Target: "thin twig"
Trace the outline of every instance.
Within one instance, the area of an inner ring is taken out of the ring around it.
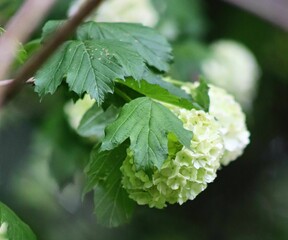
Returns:
[[[10,79],[8,80],[1,80],[0,83],[0,87],[6,86],[10,84],[12,84],[13,80],[14,79]]]
[[[1,80],[0,83],[0,87],[7,86],[11,84],[13,84],[11,83],[15,80],[13,79],[8,79],[4,80]],[[35,81],[36,80],[32,77],[33,78],[29,78],[26,82],[27,84],[31,84],[33,85]]]
[[[7,87],[5,91],[2,92],[2,98],[0,94],[0,107],[7,103],[21,88],[27,80],[33,76],[36,72],[45,62],[58,48],[76,29],[81,22],[103,1],[99,0],[88,0],[77,13],[59,28],[56,32],[36,54],[30,59],[26,63],[16,76],[14,81]]]
[[[11,19],[5,27],[6,30],[0,38],[0,64],[1,62],[0,71],[0,79],[6,78],[17,53],[17,50],[19,46],[19,43],[24,43],[41,22],[44,17],[54,4],[56,0],[47,0],[43,1],[35,0],[26,0],[21,7],[17,12]]]

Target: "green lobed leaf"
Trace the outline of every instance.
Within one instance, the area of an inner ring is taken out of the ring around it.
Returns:
[[[82,41],[77,40],[66,42],[41,70],[36,73],[35,80],[35,90],[41,95],[49,93],[53,94],[62,82],[64,78],[70,89],[80,95],[86,92],[100,104],[103,102],[106,93],[113,93],[114,79],[123,79],[126,77],[130,76],[136,79],[141,79],[146,67],[143,59],[128,43],[105,40]]]
[[[112,93],[106,95],[108,96],[105,98],[105,102],[100,106],[102,107],[104,111],[108,109],[111,105],[115,106],[117,108],[121,108],[126,102],[122,97],[116,94],[110,94]]]
[[[168,146],[167,134],[170,133],[174,134],[183,145],[190,148],[190,142],[192,138],[192,132],[184,129],[183,124],[172,112],[162,105],[146,97],[142,97],[131,101],[123,107],[117,119],[106,128],[106,135],[102,143],[101,150],[109,150],[113,149],[129,138],[131,143],[130,147],[134,153],[135,165],[138,170],[142,169],[148,173],[156,167],[159,169],[162,165],[168,155]]]
[[[203,43],[199,41],[191,40],[190,39],[173,45],[173,49],[174,59],[175,59],[170,69],[169,74],[173,79],[180,79],[185,82],[189,82],[201,74],[203,61],[210,56],[210,50],[208,46]]]
[[[119,110],[119,109],[112,105],[111,105],[104,111],[101,106],[100,108],[97,104],[94,104],[84,115],[81,121],[77,130],[77,131],[81,136],[88,137],[95,137],[98,139],[100,139],[104,137],[104,131],[107,125],[115,120],[118,114]]]
[[[145,76],[145,80],[141,80],[140,82],[133,80],[135,79],[129,78],[125,79],[125,81],[117,81],[121,84],[127,86],[132,89],[146,96],[157,100],[175,105],[183,108],[190,109],[194,108],[196,109],[203,110],[203,108],[193,99],[191,95],[188,94],[183,90],[179,88],[168,82],[163,81],[161,77],[152,75],[148,77]]]
[[[44,26],[42,30],[41,41],[42,42],[44,42],[52,36],[57,30],[58,29],[65,23],[65,20],[49,20]]]
[[[84,191],[86,193],[94,189],[94,198],[95,212],[98,222],[103,225],[109,227],[116,227],[129,221],[133,212],[135,204],[129,197],[121,182],[122,174],[120,170],[122,163],[126,157],[126,150],[128,146],[127,144],[123,144],[110,151],[99,151],[100,147],[98,144],[92,151],[90,161],[86,168],[87,182]]]
[[[97,23],[92,21],[83,24],[79,27],[77,31],[77,35],[78,39],[82,40],[101,39],[118,41],[125,42],[129,43],[145,60],[149,65],[154,67],[161,71],[167,71],[169,67],[168,62],[172,60],[171,52],[172,50],[167,40],[153,29],[139,24],[131,23]]]
[[[13,15],[21,5],[23,2],[23,0],[1,0],[0,3],[0,25],[5,25],[5,24],[9,19],[9,18],[13,16]]]
[[[164,89],[165,89],[171,94],[183,99],[188,99],[186,100],[192,101],[192,97],[180,88],[175,86],[172,84],[168,82],[164,81],[163,77],[160,75],[151,74],[151,72],[147,71],[146,71],[144,75],[145,79],[149,84],[158,85]]]
[[[15,213],[4,204],[0,201],[0,227],[2,231],[0,233],[0,239],[4,239],[19,240],[36,240],[36,237],[28,225],[23,222]],[[2,232],[3,231],[4,231],[7,226],[7,230],[6,234]]]
[[[38,149],[44,149],[47,153],[45,161],[48,161],[49,173],[56,182],[60,188],[64,188],[65,186],[73,181],[76,172],[83,171],[89,160],[89,156],[91,151],[91,145],[83,140],[70,126],[67,121],[67,117],[65,113],[63,104],[67,102],[67,98],[62,93],[52,98],[42,104],[47,104],[45,109],[44,116],[45,120],[41,126],[33,142],[33,149],[35,149],[33,156],[44,157],[38,151]]]
[[[65,56],[67,47],[69,42],[64,44],[63,44],[58,50],[47,62],[36,74],[35,79],[35,91],[39,93],[39,95],[43,95],[48,93],[53,94],[59,86],[61,83],[67,71],[67,59],[65,62]]]
[[[191,91],[191,94],[192,96],[198,104],[202,107],[204,111],[208,112],[209,110],[210,102],[209,91],[209,87],[206,81],[203,77],[200,77],[200,82],[198,87]]]
[[[18,51],[17,54],[16,59],[19,64],[23,64],[28,58],[28,55],[23,45],[19,43],[18,47]]]
[[[35,86],[35,90],[41,95],[49,93],[53,94],[65,78],[70,90],[80,95],[86,92],[97,101],[99,105],[103,102],[104,98],[107,93],[113,93],[115,79],[123,79],[127,77],[132,77],[137,80],[145,79],[145,72],[150,71],[146,65],[147,64],[161,71],[168,69],[168,63],[171,59],[171,48],[167,40],[153,30],[140,24],[122,23],[102,23],[88,22],[79,27],[76,36],[77,40],[72,40],[65,43],[50,59],[36,75]],[[42,41],[51,35],[64,21],[49,21],[44,27],[42,35]]]
[[[151,0],[159,14],[159,20],[156,27],[170,38],[174,39],[183,35],[187,38],[191,39],[200,38],[202,37],[206,30],[206,18],[203,9],[203,4],[201,0]],[[167,26],[169,27],[167,32]]]
[[[40,49],[41,45],[41,39],[35,39],[29,42],[24,45],[24,48],[27,54],[27,59],[37,52]]]

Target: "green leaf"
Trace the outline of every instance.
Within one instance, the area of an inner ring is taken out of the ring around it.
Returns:
[[[2,228],[2,230],[7,227],[7,231],[6,234],[4,234],[0,232],[0,239],[4,239],[19,240],[36,240],[36,237],[28,225],[25,224],[14,212],[1,202],[0,203],[0,228]]]
[[[183,145],[190,148],[190,142],[192,138],[192,132],[184,129],[183,124],[172,112],[162,105],[146,97],[144,97],[133,100],[124,106],[116,120],[106,128],[106,135],[102,143],[101,150],[109,150],[114,148],[130,137],[131,147],[134,154],[135,164],[137,170],[141,169],[149,173],[155,166],[160,169],[168,154],[168,146],[167,133],[173,133]]]
[[[66,66],[67,64],[65,60],[66,49],[68,45],[68,43],[62,45],[59,49],[48,61],[36,74],[35,79],[35,91],[39,93],[39,95],[43,95],[48,93],[53,94],[59,86],[61,83],[67,71],[67,67]]]
[[[141,79],[145,69],[146,69],[143,58],[127,43],[106,40],[82,41],[75,40],[66,42],[60,49],[36,75],[35,79],[36,91],[41,95],[49,93],[53,94],[64,79],[67,82],[70,89],[80,95],[86,92],[100,104],[103,102],[106,93],[112,93],[114,86],[114,80],[130,76],[136,79]]]
[[[35,39],[29,42],[24,45],[24,48],[27,54],[27,58],[31,57],[34,54],[40,49],[41,45],[41,39]]]
[[[169,75],[174,79],[178,79],[185,82],[191,82],[195,78],[201,74],[203,61],[210,56],[210,51],[209,46],[199,41],[191,40],[187,40],[173,45],[174,61],[170,68]]]
[[[81,136],[88,137],[95,137],[99,139],[103,138],[104,136],[104,131],[107,125],[115,120],[119,111],[119,109],[112,105],[105,110],[105,111],[100,107],[96,104],[94,104],[84,115],[81,121],[77,130],[77,131]]]
[[[159,14],[159,20],[156,27],[170,38],[174,39],[179,36],[184,35],[184,39],[190,39],[201,38],[207,29],[206,22],[206,16],[203,10],[203,1],[199,0],[151,0]]]
[[[5,25],[6,21],[8,21],[11,16],[17,11],[23,2],[23,0],[1,0],[0,3],[0,25]]]
[[[63,103],[67,102],[67,99],[62,94],[51,98],[48,104],[46,100],[46,111],[44,116],[45,120],[42,125],[39,132],[34,140],[34,149],[44,149],[48,152],[46,160],[49,165],[49,172],[52,178],[56,181],[60,188],[64,187],[69,183],[73,181],[76,172],[83,171],[89,160],[89,155],[91,151],[91,145],[83,140],[69,125],[67,121],[67,117],[64,112],[64,108]],[[44,157],[37,152],[36,150],[35,156]]]
[[[17,54],[16,59],[18,63],[22,64],[27,60],[28,56],[28,55],[25,49],[22,44],[19,43],[18,47],[18,51]]]
[[[191,94],[192,96],[195,100],[204,110],[204,111],[208,112],[209,110],[210,103],[209,92],[209,87],[207,83],[204,78],[200,77],[200,83],[198,87],[194,90],[191,91]]]
[[[161,71],[167,71],[170,66],[166,63],[172,60],[171,52],[172,50],[166,39],[159,34],[154,30],[139,24],[129,23],[105,23],[87,22],[79,27],[77,33],[77,37],[81,40],[101,39],[118,41],[125,42],[129,43],[146,61],[149,65],[154,67]]]
[[[133,212],[135,203],[129,198],[127,193],[122,186],[121,181],[122,174],[120,170],[122,163],[126,157],[126,150],[128,146],[127,144],[123,144],[111,151],[99,151],[99,145],[92,150],[90,162],[86,169],[87,181],[84,191],[86,193],[94,189],[94,196],[95,212],[98,222],[103,225],[109,227],[115,227],[120,225],[129,221]]]
[[[179,88],[168,82],[163,81],[160,77],[152,75],[148,77],[144,76],[145,80],[141,80],[140,82],[133,80],[135,79],[129,78],[125,79],[125,81],[118,81],[119,84],[125,85],[134,90],[146,96],[157,100],[175,105],[183,108],[190,109],[194,108],[202,110],[202,107],[193,99],[191,95],[188,94],[183,90]]]
[[[44,42],[52,36],[57,30],[58,29],[65,23],[65,20],[49,20],[44,26],[42,30],[41,41],[42,42]]]

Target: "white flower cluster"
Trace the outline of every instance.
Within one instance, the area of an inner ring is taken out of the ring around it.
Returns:
[[[209,113],[217,119],[221,125],[221,131],[223,136],[225,149],[224,155],[221,159],[221,164],[226,165],[237,158],[242,155],[245,148],[248,145],[250,133],[247,129],[245,121],[245,116],[242,110],[240,105],[236,102],[234,98],[223,89],[210,85],[209,95],[210,99],[210,106]]]
[[[0,223],[0,240],[8,240],[7,236],[8,224],[7,222],[2,222],[4,223]]]
[[[155,9],[154,9],[150,0],[136,0],[138,1],[132,0],[105,0],[99,7],[92,15],[88,20],[93,20],[97,22],[130,22],[141,23],[144,25],[154,27],[158,21],[158,15]],[[76,0],[72,5],[67,15],[71,16],[75,14],[78,10],[87,0]]]
[[[222,165],[228,165],[232,161],[242,155],[245,148],[248,145],[250,133],[247,129],[246,123],[246,119],[245,115],[242,110],[240,104],[236,102],[233,96],[229,94],[223,89],[210,84],[209,87],[209,92],[210,104],[209,113],[216,118],[220,125],[220,130],[223,137],[224,142],[225,150],[224,154],[220,161]],[[191,93],[198,85],[198,83],[187,83],[182,87],[187,93]]]
[[[210,85],[209,93],[210,101],[210,106],[209,113],[192,109],[191,111],[174,106],[165,104],[183,123],[184,128],[193,132],[193,136],[190,150],[180,144],[175,137],[168,135],[168,144],[169,154],[160,170],[156,169],[150,178],[144,171],[136,171],[134,164],[133,154],[129,148],[127,157],[123,163],[121,170],[123,174],[122,183],[131,198],[141,205],[146,204],[151,207],[162,208],[168,203],[172,204],[177,203],[181,204],[194,198],[207,187],[207,184],[212,182],[216,178],[216,173],[221,164],[226,165],[241,155],[249,142],[249,134],[245,122],[245,116],[242,111],[240,105],[223,89]],[[187,92],[191,94],[199,84],[186,83],[182,88]]]
[[[202,72],[212,84],[221,87],[225,89],[235,97],[240,103],[245,110],[250,111],[252,103],[255,96],[256,90],[257,81],[260,75],[259,67],[255,58],[253,54],[246,47],[239,43],[234,41],[228,40],[221,40],[214,43],[210,46],[211,52],[211,56],[202,62]]]
[[[134,161],[132,152],[128,149],[128,155],[121,168],[123,175],[122,183],[131,198],[141,205],[147,204],[151,207],[161,208],[165,207],[167,203],[173,204],[178,202],[180,204],[193,199],[206,188],[208,183],[212,182],[216,177],[216,172],[220,165],[220,158],[222,157],[224,149],[223,140],[219,128],[219,123],[210,115],[204,111],[188,110],[170,106],[170,108],[178,117],[183,123],[185,129],[193,131],[193,137],[191,141],[191,149],[189,149],[179,143],[175,137],[168,135],[168,141],[169,155],[160,170],[155,170],[151,178],[144,172],[135,170]]]

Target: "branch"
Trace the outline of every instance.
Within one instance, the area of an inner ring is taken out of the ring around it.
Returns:
[[[29,37],[39,24],[54,4],[56,0],[47,0],[43,1],[35,0],[26,0],[21,7],[9,22],[5,28],[6,30],[0,38],[0,60],[1,64],[0,69],[0,79],[7,77],[8,73],[17,53],[18,48],[20,43],[26,42]]]
[[[33,56],[27,62],[19,72],[16,76],[14,81],[10,84],[5,89],[2,93],[2,95],[0,91],[0,107],[7,103],[23,86],[26,81],[34,75],[37,71],[45,62],[58,48],[76,29],[85,18],[98,6],[99,6],[102,1],[100,0],[89,0],[79,9],[80,10],[62,26],[56,32],[37,53]]]
[[[10,80],[1,80],[0,83],[0,87],[7,86],[13,82],[13,79],[8,79]]]
[[[287,16],[288,8],[288,2],[284,0],[251,0],[222,0],[242,8],[255,14],[264,19],[269,21],[287,31],[288,31],[288,14]]]
[[[12,79],[8,79],[6,80],[1,80],[0,83],[0,87],[4,87],[9,85],[13,83],[14,80]],[[29,78],[26,82],[27,84],[31,84],[33,85],[35,81],[36,80],[32,77],[33,78]]]

